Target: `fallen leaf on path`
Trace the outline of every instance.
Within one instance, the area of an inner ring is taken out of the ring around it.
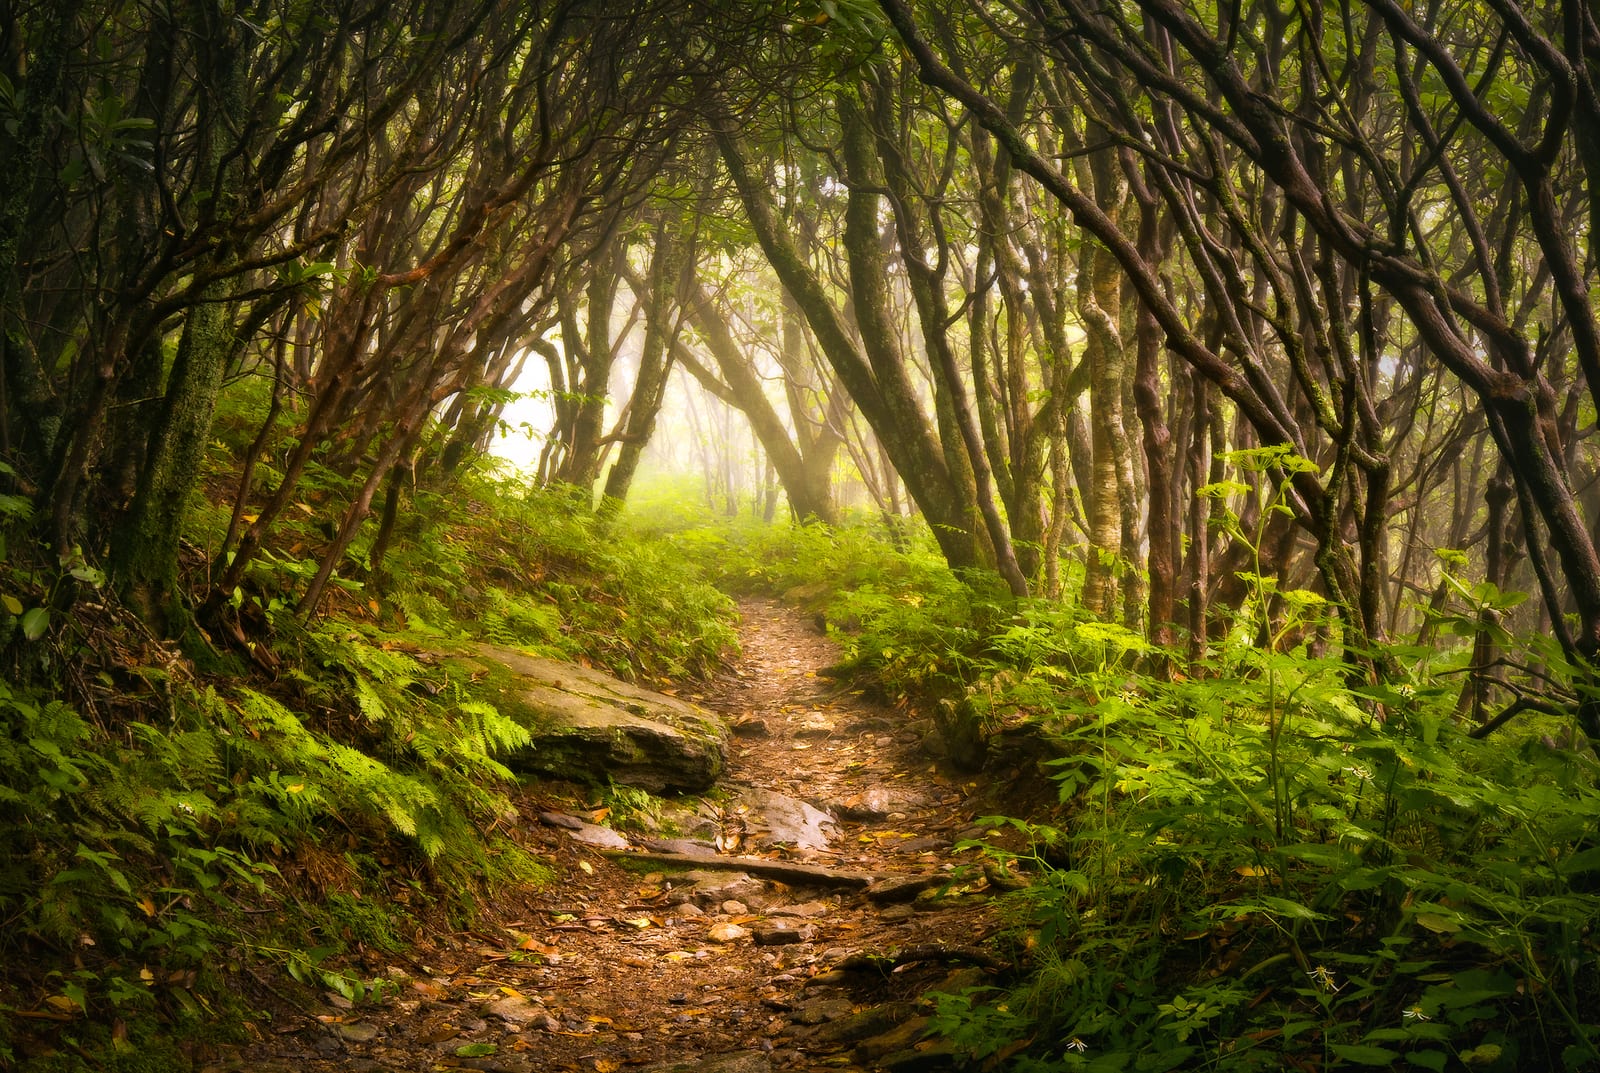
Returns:
[[[544,943],[530,937],[518,944],[517,949],[548,955],[558,954],[558,948],[553,945]]]
[[[419,1034],[417,1038],[419,1042],[428,1045],[447,1041],[456,1037],[460,1034],[460,1029],[456,1026],[444,1024],[425,1031]]]

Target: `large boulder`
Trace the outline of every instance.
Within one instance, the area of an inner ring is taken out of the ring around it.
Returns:
[[[589,668],[536,657],[518,650],[485,644],[474,646],[473,656],[498,665],[510,674],[492,699],[501,712],[530,730],[532,741],[505,761],[515,771],[600,783],[608,780],[654,792],[700,792],[712,786],[725,768],[728,731],[724,722],[715,715],[682,700],[624,682]]]

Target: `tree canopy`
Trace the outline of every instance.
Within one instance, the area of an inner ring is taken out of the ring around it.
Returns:
[[[1489,593],[1529,587],[1583,699],[1600,647],[1594,432],[1600,334],[1590,296],[1597,112],[1589,56],[1592,15],[1578,5],[1252,5],[853,2],[816,5],[327,3],[288,5],[17,4],[8,9],[0,237],[5,381],[0,446],[15,502],[57,563],[102,569],[147,622],[181,635],[193,607],[214,618],[314,469],[355,481],[297,603],[312,614],[386,486],[389,509],[418,481],[447,482],[464,455],[489,443],[508,393],[541,365],[554,413],[539,476],[621,502],[673,382],[741,414],[798,517],[838,519],[840,490],[855,484],[885,516],[921,515],[952,567],[997,575],[1014,595],[1062,593],[1064,563],[1088,606],[1202,653],[1219,609],[1239,605],[1246,554],[1285,591],[1312,587],[1338,609],[1354,672],[1381,677],[1362,647],[1424,624],[1456,576],[1476,575]],[[180,536],[220,396],[256,384],[271,397],[201,593],[180,576]],[[1224,507],[1261,526],[1263,547],[1248,550],[1214,524]],[[1473,704],[1482,706],[1494,659],[1487,621]],[[1600,714],[1581,700],[1584,729],[1600,737]]]
[[[1358,713],[1371,733],[1415,699],[1417,653],[1453,652],[1453,666],[1428,682],[1471,740],[1532,712],[1563,723],[1562,756],[1600,747],[1600,263],[1600,9],[1576,2],[1337,0],[488,0],[8,0],[0,12],[0,689],[83,680],[75,622],[100,615],[202,665],[278,672],[270,641],[314,627],[330,606],[421,621],[443,604],[434,590],[398,609],[392,552],[476,478],[519,396],[547,404],[529,486],[507,535],[462,523],[496,571],[517,574],[491,545],[561,525],[536,512],[560,500],[602,545],[667,438],[686,444],[708,504],[797,523],[783,538],[847,576],[847,536],[824,552],[815,535],[864,518],[901,549],[931,546],[960,586],[927,594],[952,663],[1013,660],[1007,671],[949,670],[938,718],[953,739],[992,729],[996,695],[1027,709],[1035,675],[1073,678],[1096,718],[1121,719],[1134,675],[1172,700],[1155,735],[1211,771],[1204,735],[1171,728],[1213,702],[1188,683],[1227,673],[1264,692],[1265,738],[1238,752],[1267,772],[1274,814],[1252,797],[1250,821],[1286,845],[1315,795],[1365,780],[1329,753],[1304,766],[1323,781],[1293,801],[1279,748],[1285,719]],[[424,560],[511,639],[561,632],[437,548]],[[637,627],[615,669],[704,670],[715,644],[657,658],[667,627],[629,602]],[[420,735],[427,748],[458,731],[477,744],[447,782],[465,797],[508,730],[473,707],[469,730],[442,718]],[[60,709],[0,697],[17,742],[81,740]],[[1279,654],[1338,676],[1281,704]],[[1570,886],[1595,872],[1593,828],[1560,837],[1579,865],[1557,869]],[[444,845],[408,781],[390,813]],[[248,692],[229,711],[282,728],[279,703]],[[1104,808],[1138,782],[1100,756]],[[407,704],[397,671],[368,653],[392,687],[362,712]],[[1177,812],[1216,787],[1162,784]],[[1347,895],[1384,885],[1349,858]],[[604,602],[604,585],[585,580],[561,597]],[[322,771],[363,763],[338,749],[316,755]],[[373,738],[400,753],[414,741],[390,727]],[[1306,854],[1330,868],[1341,834]],[[1246,645],[1261,662],[1211,660]]]

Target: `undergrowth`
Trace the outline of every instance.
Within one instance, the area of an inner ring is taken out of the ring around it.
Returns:
[[[853,670],[928,707],[941,699],[984,735],[1021,726],[1046,745],[1059,806],[1045,815],[990,815],[984,823],[1013,830],[1025,851],[1000,852],[986,839],[959,848],[998,856],[1031,881],[1008,899],[1021,982],[941,997],[929,1031],[986,1069],[1119,1071],[1407,1068],[1430,1070],[1600,1070],[1600,767],[1572,720],[1529,714],[1481,739],[1456,714],[1469,648],[1418,646],[1319,654],[1291,639],[1339,637],[1334,609],[1312,591],[1279,591],[1275,577],[1244,573],[1248,596],[1225,635],[1197,666],[1069,603],[1007,600],[963,586],[920,545],[898,551],[867,523],[836,530],[720,522],[673,537],[720,571],[725,584],[788,595],[823,613]],[[1442,616],[1443,635],[1467,638],[1513,596],[1460,582]],[[1547,640],[1527,638],[1519,665],[1539,668],[1528,690],[1572,678]],[[1260,537],[1223,512],[1235,538],[1257,547]]]
[[[269,1016],[255,979],[335,991],[356,1004],[387,998],[382,955],[405,947],[427,928],[471,926],[491,898],[548,881],[549,869],[517,839],[516,783],[505,762],[529,735],[476,690],[472,668],[451,657],[477,640],[518,647],[654,682],[710,674],[734,643],[730,603],[662,542],[598,522],[566,493],[535,491],[484,468],[463,474],[449,496],[416,487],[380,570],[374,568],[370,532],[345,555],[324,614],[306,622],[292,610],[339,510],[353,490],[324,470],[311,473],[301,508],[291,511],[223,611],[223,625],[239,629],[184,653],[152,637],[117,602],[81,555],[50,562],[26,542],[26,503],[0,496],[0,657],[0,962],[0,1067],[185,1069],[234,1028]],[[198,588],[228,520],[226,508],[196,510],[187,565]],[[237,446],[224,413],[208,488],[220,504]],[[257,479],[273,480],[270,451]]]

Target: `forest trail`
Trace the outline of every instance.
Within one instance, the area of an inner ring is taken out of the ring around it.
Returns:
[[[953,849],[961,839],[982,837],[974,783],[958,781],[922,751],[924,728],[816,673],[838,659],[836,649],[799,612],[768,601],[744,602],[742,660],[693,700],[724,714],[735,728],[726,776],[713,800],[685,799],[674,826],[706,830],[720,809],[730,835],[747,787],[826,808],[839,820],[824,850],[761,845],[760,822],[751,820],[743,853],[880,878],[872,888],[790,885],[729,867],[683,874],[575,840],[568,831],[536,821],[540,812],[568,811],[587,821],[624,819],[579,800],[526,802],[527,834],[560,875],[525,906],[491,908],[474,931],[426,938],[402,955],[373,952],[365,969],[399,985],[385,1002],[354,1006],[329,992],[326,1008],[283,1016],[260,1030],[263,1039],[214,1069],[399,1071],[459,1068],[516,1073],[550,1070],[748,1073],[794,1069],[952,1069],[943,1044],[926,1042],[924,991],[983,985],[1000,964],[980,947],[1001,925],[976,853]],[[672,851],[686,842],[631,833],[633,841]]]

